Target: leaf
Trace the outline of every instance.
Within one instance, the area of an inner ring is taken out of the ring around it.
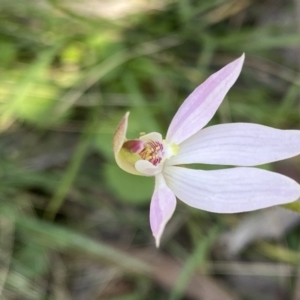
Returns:
[[[150,203],[151,196],[153,191],[154,185],[153,179],[148,177],[138,176],[129,174],[125,172],[118,167],[114,165],[107,165],[104,169],[104,175],[107,181],[107,184],[109,187],[120,200],[129,203],[135,204],[139,204]]]
[[[187,287],[191,279],[197,268],[201,266],[204,262],[211,248],[212,243],[214,242],[217,235],[217,227],[212,227],[209,232],[207,236],[200,240],[198,242],[196,246],[190,256],[188,256],[181,272],[177,278],[176,284],[171,292],[169,299],[172,300],[178,300],[182,298]]]
[[[99,240],[93,239],[83,234],[67,228],[39,219],[28,216],[25,216],[17,210],[12,207],[14,206],[4,203],[0,211],[0,218],[4,216],[9,219],[15,220],[16,224],[16,232],[24,240],[28,243],[33,243],[38,246],[44,248],[46,252],[49,249],[67,253],[68,255],[73,254],[81,254],[83,257],[93,259],[96,261],[105,261],[132,273],[147,274],[151,271],[151,266],[141,260],[129,255],[125,252],[119,250]]]
[[[282,207],[295,212],[300,214],[300,202],[299,200],[297,201],[283,205],[282,206]]]
[[[47,249],[33,242],[26,244],[16,253],[14,258],[13,269],[18,273],[29,279],[33,279],[43,275],[47,272],[48,264],[49,263]]]
[[[56,46],[42,51],[32,64],[23,70],[18,79],[11,87],[9,93],[10,95],[5,102],[4,105],[0,120],[0,129],[4,129],[17,118],[33,122],[38,122],[43,123],[46,117],[47,121],[51,120],[52,121],[57,119],[57,115],[52,114],[52,107],[56,104],[57,92],[56,88],[50,85],[48,81],[48,69],[61,45]]]

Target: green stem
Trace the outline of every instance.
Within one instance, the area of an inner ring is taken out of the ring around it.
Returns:
[[[190,280],[192,276],[199,266],[204,263],[207,254],[212,244],[215,240],[218,232],[217,227],[213,227],[209,232],[207,236],[201,240],[199,240],[197,244],[193,253],[187,259],[184,266],[170,295],[169,300],[177,300],[182,299],[185,290],[188,285]]]
[[[45,210],[44,217],[49,220],[53,220],[63,203],[65,198],[71,187],[77,175],[82,163],[84,159],[89,145],[90,139],[92,133],[95,128],[95,110],[90,116],[81,137],[77,147],[73,155],[70,163],[62,179],[60,184],[53,197],[50,201]],[[98,116],[98,109],[97,114]]]

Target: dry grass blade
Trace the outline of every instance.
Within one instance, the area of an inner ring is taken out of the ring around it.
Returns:
[[[300,268],[298,268],[297,273],[297,277],[295,285],[295,287],[293,296],[293,300],[300,300]]]
[[[295,4],[296,21],[296,25],[298,33],[300,34],[300,1],[298,0],[294,0]],[[298,70],[300,70],[300,50],[299,48],[297,49],[298,55]]]
[[[149,11],[157,9],[161,9],[170,2],[166,0],[162,1],[152,0],[153,1],[141,0],[137,1],[131,0],[132,1],[108,0],[103,1],[92,0],[83,2],[81,1],[73,1],[72,3],[68,3],[68,6],[73,10],[79,13],[88,16],[96,16],[113,20],[127,17],[134,14],[142,13],[146,13]]]
[[[205,270],[208,274],[226,275],[249,276],[257,276],[262,277],[260,276],[275,277],[290,277],[294,276],[294,267],[288,264],[280,263],[262,263],[250,262],[251,263],[244,262],[228,261],[221,262],[223,261],[213,262],[213,261],[207,263]]]
[[[177,281],[178,276],[181,274],[183,266],[179,263],[169,256],[152,250],[146,249],[143,249],[134,251],[134,256],[139,258],[148,263],[152,265],[152,270],[151,275],[156,282],[161,286],[168,290],[172,290]],[[207,276],[203,274],[195,273],[192,277],[187,287],[184,295],[193,299],[218,300],[238,300],[237,296],[233,293],[228,291],[222,283],[215,279],[211,277]]]
[[[13,248],[14,238],[14,222],[12,219],[8,219],[4,217],[3,216],[0,220],[0,262],[1,266],[0,273],[0,296],[1,300],[3,295],[2,295],[6,281],[7,278],[9,273],[9,268],[11,261]]]
[[[278,208],[276,209],[272,208],[270,209],[266,209],[258,213],[254,213],[244,218],[236,228],[225,234],[221,237],[220,242],[225,255],[230,256],[228,257],[234,256],[241,252],[246,246],[255,241],[261,239],[277,239],[282,237],[288,230],[300,223],[300,216],[290,211]]]
[[[234,15],[235,15],[244,10],[249,6],[251,5],[251,1],[249,0],[233,0],[235,1],[230,1],[226,2],[215,9],[208,13],[206,17],[207,23],[212,24],[213,24],[217,23]]]
[[[53,255],[51,259],[52,270],[53,276],[53,282],[51,286],[52,293],[50,294],[53,294],[55,299],[70,300],[72,300],[67,288],[67,275],[66,268],[64,264],[62,259],[57,255]]]

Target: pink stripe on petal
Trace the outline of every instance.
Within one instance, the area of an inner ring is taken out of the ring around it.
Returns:
[[[300,130],[280,130],[261,125],[244,123],[233,123],[231,124],[225,124],[217,125],[205,128],[180,144],[178,155],[173,157],[168,160],[168,165],[196,163],[244,166],[253,166],[289,158],[300,154]]]
[[[155,179],[155,189],[152,198],[150,206],[150,224],[153,235],[156,241],[156,246],[159,247],[161,237],[163,233],[165,227],[167,223],[173,214],[175,210],[176,204],[176,199],[174,193],[168,188],[162,175],[160,173]]]
[[[195,170],[179,167],[169,166],[164,168],[164,176],[167,184],[177,197],[190,206],[207,211],[219,213],[234,213],[250,211],[287,203],[297,200],[300,196],[300,185],[293,180],[285,176],[272,172],[256,168],[248,168],[244,167],[212,171]]]
[[[204,127],[211,119],[222,102],[225,96],[238,77],[240,73],[244,60],[244,53],[241,57],[230,63],[220,70],[212,75],[203,83],[194,90],[183,103],[175,115],[169,127],[166,139],[168,142],[178,144],[185,140]]]

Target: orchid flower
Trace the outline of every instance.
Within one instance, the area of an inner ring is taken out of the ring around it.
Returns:
[[[120,168],[132,174],[147,176],[155,176],[155,186],[150,207],[150,225],[158,248],[162,234],[167,223],[173,214],[176,206],[176,197],[190,206],[210,212],[221,213],[234,213],[250,211],[295,201],[300,197],[300,185],[293,180],[283,175],[257,168],[251,167],[288,158],[300,154],[300,130],[280,130],[257,124],[243,123],[222,124],[203,128],[211,119],[222,102],[225,96],[240,74],[244,60],[243,56],[230,63],[212,75],[203,83],[194,90],[183,103],[173,118],[164,140],[160,133],[153,132],[131,140],[126,139],[129,112],[127,112],[118,125],[113,140],[113,148],[116,161]],[[187,165],[196,163],[224,165],[237,167],[210,171],[190,169]]]

